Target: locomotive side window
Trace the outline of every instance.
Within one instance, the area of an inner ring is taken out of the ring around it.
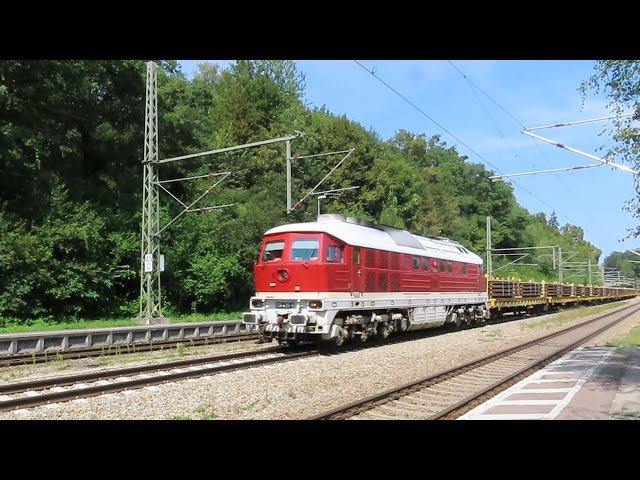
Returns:
[[[412,261],[413,267],[413,268],[417,270],[419,268],[419,264],[420,262],[419,257],[413,257]]]
[[[430,261],[428,257],[424,257],[426,258],[423,258],[423,269],[424,271],[428,271],[429,269],[429,261]]]
[[[354,249],[353,247],[353,264],[359,265],[360,263],[360,248],[355,247]]]
[[[434,272],[438,272],[438,261],[434,259],[433,264],[433,270]]]
[[[440,272],[444,272],[446,271],[445,260],[441,259],[440,262],[439,270]]]
[[[326,261],[333,263],[342,263],[343,258],[342,251],[342,247],[339,246],[329,245],[327,249],[327,254]]]
[[[452,273],[453,271],[453,263],[452,261],[448,261],[447,264],[447,272]]]
[[[314,260],[318,260],[319,245],[319,241],[316,239],[300,239],[293,242],[291,257],[294,261]]]
[[[264,261],[268,261],[272,260],[281,259],[283,254],[285,243],[284,241],[274,241],[266,244],[263,254],[262,259]]]
[[[467,265],[466,263],[462,263],[461,269],[461,273],[463,274],[467,274]]]

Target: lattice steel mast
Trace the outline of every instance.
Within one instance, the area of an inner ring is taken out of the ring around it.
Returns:
[[[159,218],[158,160],[157,95],[157,65],[153,62],[147,62],[146,69],[145,134],[144,138],[143,179],[143,193],[141,241],[140,294],[140,316],[148,325],[152,319],[161,317],[161,301],[160,268],[159,261],[160,257]]]
[[[287,205],[287,214],[302,203],[353,153],[354,149],[297,157],[291,157],[291,141],[301,137],[305,133],[297,131],[292,135],[211,150],[205,152],[189,154],[159,160],[158,150],[157,75],[158,66],[153,62],[147,62],[146,67],[145,134],[144,140],[143,177],[143,200],[142,211],[140,277],[140,320],[147,324],[156,322],[163,323],[169,320],[163,318],[161,308],[161,294],[160,275],[165,266],[160,251],[160,234],[186,213],[195,212],[213,211],[234,205],[230,204],[194,208],[194,206],[230,175],[230,171],[165,180],[159,180],[159,166],[165,163],[224,153],[276,143],[285,142],[285,147],[287,179],[286,183]],[[331,155],[346,154],[312,190],[292,207],[292,189],[291,160]],[[179,199],[162,184],[216,177],[220,177],[192,202],[188,204]],[[159,200],[160,188],[164,191],[183,207],[182,211],[161,228],[159,214]]]

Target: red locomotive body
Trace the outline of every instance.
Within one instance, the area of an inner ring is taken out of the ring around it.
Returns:
[[[326,233],[317,232],[311,233],[287,232],[264,236],[258,261],[254,266],[255,287],[257,292],[359,292],[363,293],[390,292],[486,292],[486,282],[481,265],[470,263],[355,246],[346,244]]]

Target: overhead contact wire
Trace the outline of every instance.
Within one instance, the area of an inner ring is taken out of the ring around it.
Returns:
[[[390,85],[375,73],[367,69],[361,62],[354,60],[354,62],[364,70],[375,78],[386,87],[402,99],[429,120],[465,147],[471,152],[488,165],[499,173],[504,174],[503,171],[493,164],[444,126],[430,116],[419,107]],[[575,223],[568,217],[560,212],[548,203],[530,191],[514,180],[513,181],[514,184],[544,205],[556,212],[562,217],[566,219],[573,224]]]

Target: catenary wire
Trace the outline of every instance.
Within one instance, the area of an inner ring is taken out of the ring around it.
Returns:
[[[429,115],[376,74],[367,69],[361,62],[354,60],[354,62],[364,70],[375,78],[386,87],[402,99],[416,110],[465,147],[484,162],[497,171],[502,174],[504,174],[504,172],[485,158],[466,143],[459,138],[453,133]],[[575,224],[570,218],[560,212],[554,207],[524,187],[518,182],[513,180],[514,184],[544,205],[554,211],[559,215],[568,220],[570,223]]]
[[[446,60],[467,82],[471,87],[476,89],[490,100],[519,125],[524,129],[526,127],[516,116],[512,114],[496,100],[490,95],[482,89],[457,66],[452,61]],[[561,185],[562,184],[572,196],[575,192],[565,183],[557,173],[553,174]],[[534,144],[547,164],[551,167],[551,164],[536,141],[532,137],[531,140]]]

